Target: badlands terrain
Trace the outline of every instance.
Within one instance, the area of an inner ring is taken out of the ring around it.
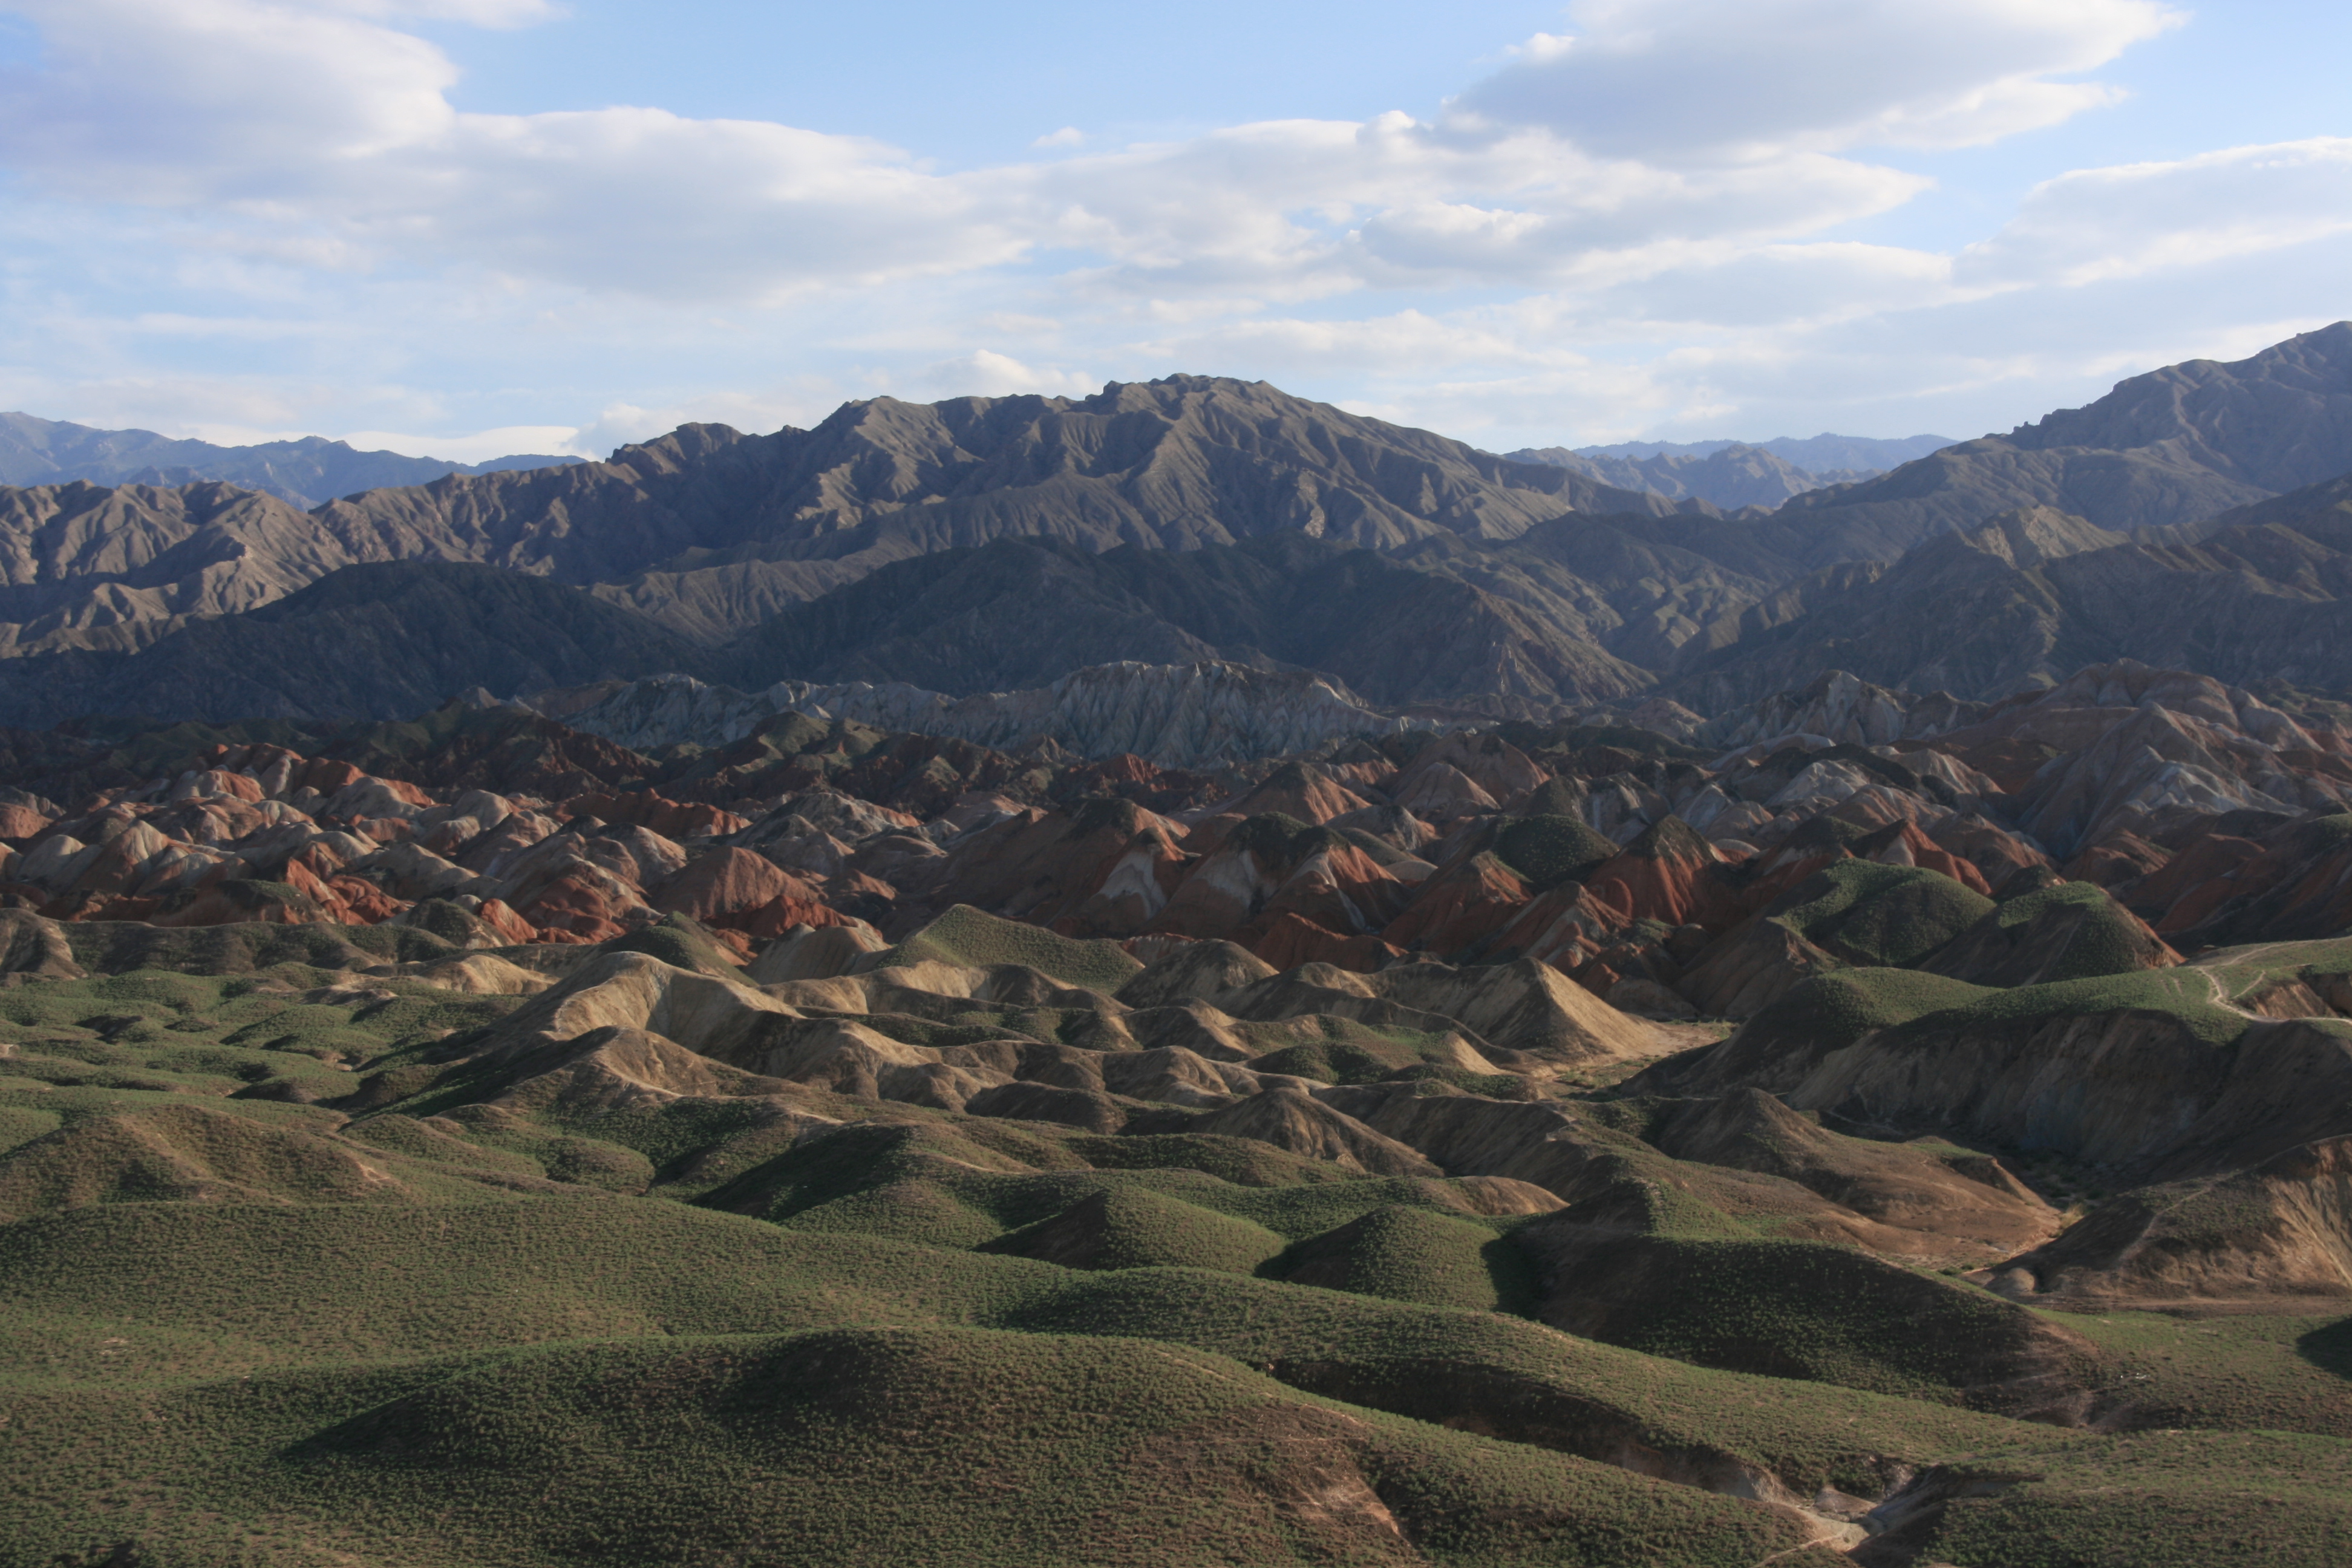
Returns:
[[[2331,1563],[2352,1540],[2352,710],[2121,663],[1993,705],[1912,699],[1839,673],[1676,738],[1633,724],[1388,729],[1211,771],[983,744],[783,710],[731,743],[632,749],[520,706],[479,702],[326,732],[152,724],[21,738],[5,802],[0,1192],[7,1563]]]
[[[1680,458],[1484,452],[1239,383],[1183,376],[1082,398],[853,404],[814,432],[688,428],[597,463],[457,473],[322,502],[197,471],[174,484],[63,466],[162,458],[124,434],[18,425],[50,478],[0,493],[7,642],[0,737],[0,1568],[555,1568],[559,1565],[1382,1563],[2190,1568],[2352,1561],[2352,673],[2345,670],[2352,325],[2224,365],[2200,361],[2126,382],[2100,405],[1841,479],[1759,447]],[[1696,489],[1717,458],[1765,496],[1729,506]]]

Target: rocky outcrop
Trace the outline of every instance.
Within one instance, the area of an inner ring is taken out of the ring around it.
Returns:
[[[2038,1304],[2092,1310],[2181,1308],[2222,1302],[2305,1305],[2352,1297],[2352,1138],[2336,1137],[2286,1150],[2250,1168],[2212,1180],[2149,1187],[2104,1203],[2057,1239],[1987,1270],[1985,1278],[1997,1291]]]
[[[20,910],[0,910],[0,974],[77,978],[87,973],[75,960],[68,939],[60,925]]]

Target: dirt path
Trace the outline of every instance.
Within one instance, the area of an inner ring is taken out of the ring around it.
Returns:
[[[2269,1021],[2265,1016],[2253,1013],[2237,1005],[2230,998],[2220,975],[2210,969],[2202,972],[2210,989],[2213,1005],[2223,1010],[2251,1020]]]

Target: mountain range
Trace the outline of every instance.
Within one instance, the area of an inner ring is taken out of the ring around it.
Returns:
[[[1070,670],[1130,660],[1320,672],[1375,706],[1473,702],[1533,715],[1660,696],[1708,714],[1841,667],[1878,684],[1988,698],[2125,656],[2239,679],[2338,684],[2345,473],[2352,468],[2352,323],[2338,323],[2228,365],[2199,361],[2127,380],[2092,405],[1916,458],[1873,479],[1806,491],[1769,512],[1609,486],[1559,465],[1517,462],[1244,383],[1181,375],[1078,398],[855,402],[814,428],[758,436],[695,425],[590,464],[442,478],[346,496],[307,511],[226,483],[0,489],[1,721],[47,725],[77,714],[391,716],[476,686],[501,693],[670,671],[753,690],[779,681],[901,683],[954,697],[1044,687]]]
[[[1578,457],[1643,459],[1663,457],[1703,458],[1733,447],[1750,445],[1811,474],[1863,469],[1883,471],[1954,443],[1951,437],[1929,434],[1896,438],[1859,437],[1826,432],[1812,437],[1776,437],[1751,443],[1724,438],[1694,442],[1636,441],[1574,447]]]
[[[346,442],[315,437],[236,447],[172,437],[140,429],[103,429],[16,413],[0,413],[0,483],[21,487],[86,481],[100,485],[176,486],[219,480],[271,495],[306,509],[333,497],[380,487],[421,484],[450,473],[477,474],[569,465],[582,460],[571,456],[510,455],[471,465],[351,447]]]

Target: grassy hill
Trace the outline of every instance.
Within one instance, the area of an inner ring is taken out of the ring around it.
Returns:
[[[2149,1314],[2049,1314],[1868,1250],[1887,1231],[1783,1175],[1674,1158],[1654,1144],[1679,1100],[1580,1096],[1520,1069],[1497,1098],[1415,1072],[1423,1034],[1318,1014],[1249,1026],[1295,1042],[1239,1072],[1320,1067],[1332,1113],[1462,1126],[1434,1177],[1360,1175],[1301,1145],[1189,1131],[1182,1103],[1138,1102],[1127,1134],[845,1094],[730,1068],[684,1090],[588,1072],[594,1042],[524,1037],[528,999],[436,986],[448,947],[417,932],[131,934],[78,931],[77,958],[138,967],[0,988],[0,1568],[731,1563],[1832,1563],[1873,1501],[1936,1559],[1961,1565],[2111,1562],[2145,1536],[2184,1563],[2258,1541],[2268,1563],[2331,1563],[2342,1543],[2336,1489],[2352,1427],[2336,1319],[2234,1316],[2218,1334]],[[2116,976],[2001,992],[1903,969],[1852,969],[1800,986],[1734,1043],[1833,1048],[1869,1031],[2152,1008],[2202,1030],[2230,1021],[2199,971]],[[873,977],[1015,963],[1100,993],[1134,973],[1127,954],[959,910]],[[1061,1034],[1115,1009],[998,1007],[950,998],[961,1022],[851,1014],[940,1051],[1068,1050]],[[732,967],[656,931],[677,984]],[[1847,919],[1910,879],[1879,878],[1807,918]],[[553,973],[597,953],[511,952]],[[1972,1170],[1965,1147],[1904,1155]],[[1822,1133],[1845,1160],[1883,1146]],[[2098,1436],[2082,1419],[2169,1435]]]

